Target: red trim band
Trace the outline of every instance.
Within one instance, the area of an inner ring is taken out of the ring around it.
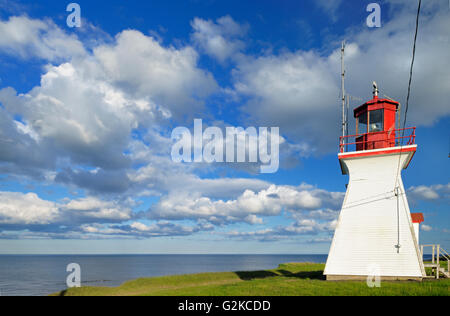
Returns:
[[[367,152],[357,152],[353,154],[347,153],[338,155],[339,159],[350,158],[364,157],[380,155],[391,154],[407,152],[416,152],[417,147],[411,147],[409,148],[402,148],[388,149],[379,151]]]

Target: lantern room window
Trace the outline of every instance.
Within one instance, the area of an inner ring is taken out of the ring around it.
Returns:
[[[369,132],[379,132],[383,131],[383,112],[385,112],[381,109],[377,110],[371,111],[368,113],[370,114],[369,123]]]
[[[358,135],[377,132],[382,132],[384,129],[384,114],[383,116],[384,110],[380,109],[361,113],[357,118],[357,124],[358,128],[357,133]]]
[[[360,134],[366,134],[368,130],[367,127],[367,118],[368,120],[367,112],[364,113],[358,117],[358,121],[357,123],[358,129],[357,133]]]

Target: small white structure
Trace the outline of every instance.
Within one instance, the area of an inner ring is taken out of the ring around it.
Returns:
[[[341,152],[338,156],[343,174],[349,174],[349,182],[331,246],[324,273],[328,280],[361,280],[373,275],[374,266],[381,279],[390,280],[413,279],[420,280],[426,276],[422,259],[407,200],[401,177],[401,171],[407,168],[417,148],[415,144],[415,129],[411,129],[412,133],[406,137],[403,130],[395,130],[395,115],[399,104],[393,100],[380,99],[375,95],[374,99],[355,109],[358,135],[341,137]],[[344,141],[352,136],[357,140],[351,143]],[[351,146],[355,147],[355,151],[345,152]]]
[[[422,213],[413,213],[411,214],[414,230],[415,234],[418,244],[420,244],[419,234],[420,230],[420,225],[423,221],[424,223],[424,217]]]

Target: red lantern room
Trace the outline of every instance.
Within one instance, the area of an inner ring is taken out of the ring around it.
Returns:
[[[374,81],[374,86],[373,99],[354,109],[354,116],[356,120],[356,135],[345,135],[340,138],[340,153],[355,151],[366,151],[405,146],[414,145],[415,141],[415,127],[402,129],[396,128],[396,118],[399,119],[400,103],[391,99],[382,99],[378,97],[378,87]],[[343,123],[344,127],[349,123]]]
[[[354,110],[354,116],[356,119],[356,128],[358,136],[356,139],[356,151],[377,149],[391,147],[395,147],[396,133],[396,114],[400,103],[387,99],[379,99],[376,93],[373,99],[367,102]]]

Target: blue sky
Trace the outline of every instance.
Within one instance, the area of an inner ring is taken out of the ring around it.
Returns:
[[[31,2],[0,0],[0,233],[0,253],[327,253],[348,179],[341,174],[337,158],[340,112],[339,100],[340,78],[339,47],[344,38],[347,42],[347,91],[365,101],[371,98],[371,82],[376,79],[383,94],[405,103],[416,9],[415,1],[380,1],[382,25],[379,29],[366,26],[368,1],[150,1],[77,1],[81,8],[82,28],[71,28],[66,25],[66,3],[50,1]],[[424,4],[417,46],[417,55],[407,126],[417,126],[418,152],[403,177],[412,212],[424,212],[426,222],[421,235],[423,243],[439,243],[450,249],[449,204],[450,100],[450,25],[448,0],[433,0]],[[283,142],[280,148],[281,167],[275,174],[260,174],[253,164],[176,164],[171,159],[171,131],[178,126],[193,127],[193,118],[201,118],[206,126],[271,126],[279,127]],[[362,102],[352,101],[352,109]]]

